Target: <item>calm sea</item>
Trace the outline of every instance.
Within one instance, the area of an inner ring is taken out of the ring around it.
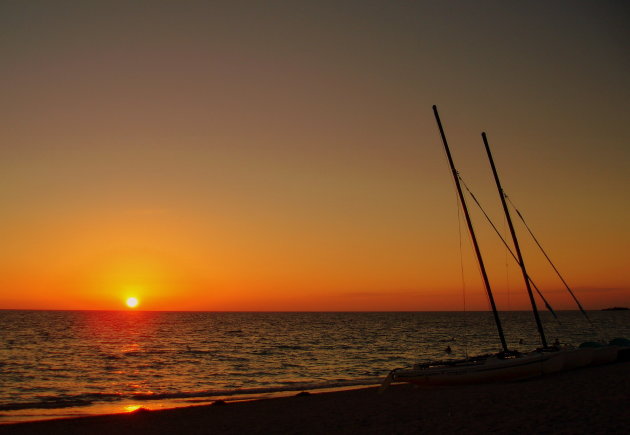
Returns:
[[[257,398],[295,391],[377,384],[391,369],[419,362],[446,358],[445,349],[450,346],[455,357],[498,351],[499,345],[492,316],[487,312],[323,313],[267,313],[100,311],[11,311],[0,311],[0,422],[7,422],[75,415],[129,411],[141,407],[153,409],[202,403],[218,399]],[[592,329],[579,312],[559,312],[561,324],[542,312],[550,342],[556,339],[574,345],[599,338],[630,337],[630,311],[589,312],[599,332]],[[532,315],[528,312],[509,312],[501,314],[508,341],[513,349],[530,350],[539,345]]]

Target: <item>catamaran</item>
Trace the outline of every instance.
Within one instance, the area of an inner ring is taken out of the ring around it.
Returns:
[[[523,353],[508,348],[479,246],[462,189],[459,174],[454,163],[436,105],[433,110],[452,175],[474,249],[486,292],[489,300],[502,349],[499,353],[483,355],[459,360],[453,360],[422,364],[417,364],[410,368],[400,368],[391,371],[383,382],[382,388],[386,388],[391,382],[408,382],[422,386],[451,385],[521,380],[593,364],[598,364],[615,361],[619,346],[584,346],[577,349],[562,348],[548,345],[531,286],[533,282],[527,272],[506,201],[506,196],[501,185],[485,132],[482,137],[509,228],[516,254],[512,252],[503,238],[504,243],[520,267],[525,283],[535,321],[541,342],[541,347],[531,352]],[[584,315],[589,318],[577,299],[564,280],[562,280]],[[538,289],[534,287],[552,313],[551,308]]]

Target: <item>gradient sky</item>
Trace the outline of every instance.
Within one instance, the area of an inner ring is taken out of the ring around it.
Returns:
[[[127,296],[138,296],[143,309],[174,310],[461,310],[464,306],[455,192],[430,106],[438,105],[457,167],[503,232],[506,227],[479,133],[486,130],[505,189],[587,308],[630,304],[629,230],[630,116],[629,3],[622,1],[203,1],[5,1],[0,1],[0,241],[0,308],[67,309],[119,309]],[[477,211],[472,211],[500,309],[527,309],[520,274]],[[556,308],[574,308],[561,286],[518,224],[531,274]],[[489,308],[467,237],[462,245],[466,309]]]

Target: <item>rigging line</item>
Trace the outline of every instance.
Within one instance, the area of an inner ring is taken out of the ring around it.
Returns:
[[[483,269],[480,264],[477,262],[476,266],[479,273],[482,277],[482,280],[485,272],[485,265]],[[491,296],[487,294],[486,296],[491,309],[494,302],[494,297],[489,297]],[[460,199],[459,203],[461,204],[466,199],[463,197],[463,193],[462,191],[462,196]],[[456,171],[456,173],[458,180],[462,180],[460,176],[460,175],[459,171]],[[472,221],[471,221],[469,226],[473,227]],[[474,247],[474,241],[473,243],[471,239],[471,243]],[[486,276],[487,278],[487,273]],[[498,315],[498,310],[497,313]]]
[[[508,251],[512,256],[518,264],[518,259],[496,227],[475,196],[464,181],[461,176],[458,175],[460,180],[469,194],[480,209],[484,215],[505,246]],[[559,321],[557,315],[540,290],[533,281],[529,275],[527,275],[527,278],[534,288],[544,303],[546,307],[556,320]]]
[[[463,240],[461,228],[461,211],[459,202],[459,197],[456,195],[457,208],[458,212],[458,226],[459,242],[460,264],[460,268],[462,284],[462,291],[463,309],[464,313],[463,317],[464,329],[464,349],[465,357],[467,360],[469,356],[468,351],[468,336],[466,297],[466,287],[464,267],[463,252],[462,240]]]
[[[560,273],[535,236],[530,228],[527,224],[519,210],[516,207],[507,194],[504,194],[506,198],[512,206],[523,223],[531,236],[560,279],[576,303],[578,307],[582,313],[590,323],[594,326],[591,320],[579,301],[569,286]]]
[[[505,263],[506,281],[507,293],[508,309],[511,310],[510,288],[510,284],[509,277],[510,279],[509,268],[508,253],[506,249],[505,254]],[[503,224],[504,238],[507,237],[507,230],[506,219],[504,215]]]

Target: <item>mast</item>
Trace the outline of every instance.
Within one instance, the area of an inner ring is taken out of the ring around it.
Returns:
[[[521,269],[532,308],[536,323],[543,347],[544,348],[548,347],[543,328],[530,284],[529,278],[526,269],[516,234],[505,198],[505,194],[502,188],[489,146],[485,132],[481,133],[492,170],[499,194],[504,211],[510,231],[513,241],[518,260],[519,265]]]
[[[485,288],[488,295],[499,336],[504,352],[508,353],[508,349],[503,330],[496,306],[478,243],[474,231],[469,213],[461,187],[457,170],[454,165],[445,134],[438,114],[437,107],[433,104],[433,109],[435,117],[445,149],[460,201],[462,205],[468,228],[471,237],[478,262],[481,272]]]

